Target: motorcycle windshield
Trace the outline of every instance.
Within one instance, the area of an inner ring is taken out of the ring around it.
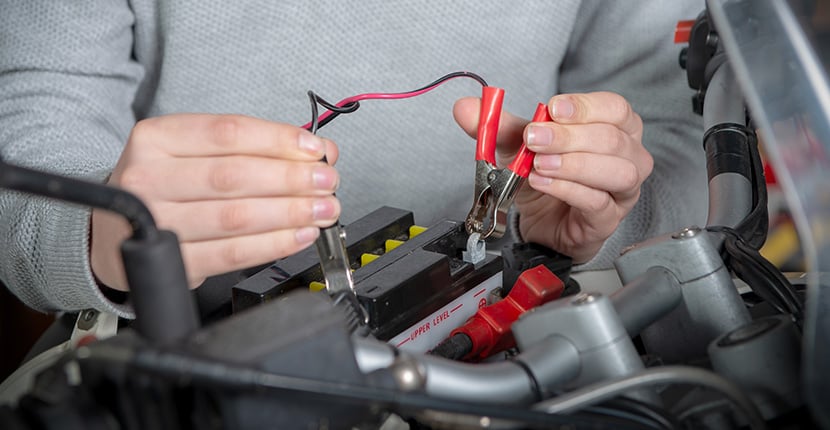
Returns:
[[[772,164],[797,228],[808,269],[806,318],[804,328],[804,368],[803,377],[805,398],[816,418],[826,428],[830,428],[830,377],[830,257],[830,86],[827,81],[830,59],[830,2],[814,0],[707,0],[707,8],[744,94],[753,120],[758,129],[768,158]]]

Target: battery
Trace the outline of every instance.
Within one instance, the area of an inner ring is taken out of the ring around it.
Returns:
[[[488,254],[485,260],[474,265],[463,261],[460,255],[466,246],[467,235],[462,222],[447,220],[437,223],[416,236],[410,238],[409,229],[415,224],[412,212],[390,207],[383,207],[345,227],[347,251],[354,270],[355,291],[358,299],[368,313],[370,333],[382,340],[389,340],[500,272],[502,268],[501,256]],[[319,282],[323,280],[318,258],[314,249],[308,249],[300,253],[280,260],[234,286],[232,290],[234,312],[274,299],[295,288],[307,288],[311,282]],[[366,265],[360,265],[360,256],[365,253],[380,255]],[[390,239],[404,242],[386,252],[384,244]]]

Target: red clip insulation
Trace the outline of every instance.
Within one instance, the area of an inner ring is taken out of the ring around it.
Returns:
[[[510,164],[507,168],[519,176],[525,178],[528,176],[533,166],[533,162],[535,155],[535,153],[529,150],[523,142],[514,160]],[[545,104],[539,103],[532,119],[532,122],[550,122],[552,119]]]
[[[526,311],[560,297],[564,290],[564,283],[544,265],[539,265],[522,272],[507,297],[489,306],[482,308],[462,326],[454,330],[450,336],[462,333],[466,335],[471,339],[473,346],[471,350],[463,359],[479,360],[514,346],[515,342],[511,329],[512,324]]]
[[[496,142],[497,135],[504,94],[504,89],[488,86],[483,88],[477,138],[476,160],[484,160],[495,166],[496,162],[495,156]]]

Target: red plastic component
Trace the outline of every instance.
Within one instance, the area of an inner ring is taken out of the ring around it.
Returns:
[[[769,163],[765,162],[763,166],[766,185],[776,185],[778,181],[776,176],[772,167]]]
[[[495,155],[497,135],[504,94],[504,89],[487,86],[483,88],[477,138],[476,160],[484,160],[495,166],[496,162]]]
[[[521,315],[528,310],[560,297],[564,290],[564,283],[543,264],[529,269],[525,270],[519,277],[507,297],[492,305],[482,308],[463,325],[452,332],[450,336],[460,333],[467,335],[472,341],[473,345],[472,350],[463,359],[468,360],[479,360],[514,346],[515,342],[510,327]]]
[[[677,22],[675,29],[674,36],[674,43],[677,44],[687,43],[689,42],[691,30],[696,20],[683,20]]]
[[[529,150],[524,143],[523,143],[514,159],[507,168],[525,179],[528,176],[532,168],[535,155],[535,153]],[[547,122],[552,121],[546,105],[542,103],[539,103],[532,119],[532,122]]]

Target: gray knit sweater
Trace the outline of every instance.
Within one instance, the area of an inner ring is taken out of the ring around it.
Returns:
[[[461,0],[331,2],[314,0],[94,0],[62,2],[47,0],[0,0],[0,148],[6,161],[102,182],[115,164],[134,123],[143,118],[177,112],[237,113],[300,125],[311,116],[306,91],[311,88],[332,102],[362,92],[398,92],[416,88],[456,69],[474,71],[506,91],[505,109],[529,118],[536,103],[560,92],[612,90],[625,96],[645,121],[644,141],[655,159],[655,172],[645,184],[641,200],[597,256],[581,269],[607,268],[624,245],[706,219],[706,180],[699,119],[691,113],[689,90],[677,61],[679,48],[671,42],[675,21],[693,18],[703,9],[703,0],[580,1],[576,0],[509,2],[505,1]],[[347,223],[384,204],[414,211],[417,224],[428,225],[442,218],[463,219],[471,203],[475,144],[453,122],[451,106],[458,97],[480,95],[474,81],[455,80],[424,96],[403,101],[366,101],[357,113],[339,118],[320,132],[340,145],[342,220]],[[6,191],[0,192],[0,277],[25,303],[40,310],[72,310],[93,307],[130,316],[130,306],[109,303],[95,284],[88,262],[89,210]]]

